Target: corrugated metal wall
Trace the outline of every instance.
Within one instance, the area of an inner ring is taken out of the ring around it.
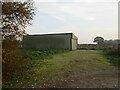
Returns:
[[[35,48],[39,49],[44,48],[59,49],[66,49],[71,50],[71,34],[49,34],[51,35],[47,34],[49,35],[33,35],[27,36],[23,38],[23,47],[26,48]]]

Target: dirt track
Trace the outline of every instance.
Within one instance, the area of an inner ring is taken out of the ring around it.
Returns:
[[[59,76],[59,77],[57,76],[53,78],[46,80],[45,80],[42,82],[38,83],[34,85],[31,86],[34,88],[117,88],[118,86],[118,70],[117,68],[113,68],[113,66],[101,67],[95,67],[93,66],[92,68],[92,66],[88,68],[87,69],[74,71],[73,73],[67,76]],[[76,57],[72,57],[72,59],[77,59],[78,61],[81,60],[79,56],[80,55],[72,55]],[[59,58],[59,59],[63,57],[62,56],[60,57]],[[90,52],[94,52],[92,51],[87,51]],[[80,51],[83,52],[85,51]],[[57,58],[59,57],[54,57]],[[78,52],[79,54],[79,51]],[[96,51],[95,52],[96,54]]]

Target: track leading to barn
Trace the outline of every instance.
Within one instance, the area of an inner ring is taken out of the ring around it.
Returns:
[[[49,75],[49,78],[42,80],[37,80],[37,82],[36,83],[32,83],[24,87],[31,88],[114,88],[118,87],[118,71],[117,67],[112,66],[108,61],[102,54],[100,51],[91,51],[88,50],[84,51],[73,51],[66,53],[58,55],[53,56],[53,58],[46,61],[49,61],[49,63],[45,66],[47,69],[50,68],[53,70],[48,73],[48,71],[46,71]],[[56,74],[51,74],[53,72]],[[44,70],[46,70],[45,68]],[[51,64],[50,62],[51,61]],[[55,67],[53,68],[52,67]]]

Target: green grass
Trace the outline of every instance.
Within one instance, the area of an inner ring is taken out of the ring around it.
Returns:
[[[23,57],[24,58],[29,58],[31,60],[41,60],[49,58],[51,58],[52,55],[65,52],[68,50],[62,50],[48,49],[20,49],[21,54]]]
[[[103,51],[103,53],[108,60],[109,58],[109,61],[112,65],[120,67],[120,49],[118,48],[111,48],[113,49],[108,49]]]
[[[52,61],[50,61],[51,58],[52,60],[52,56],[55,55],[62,53],[69,52],[66,50],[61,50],[47,49],[37,50],[39,49],[34,50],[36,49],[20,49],[20,52],[24,59],[25,58],[29,59],[29,60],[26,64],[24,68],[24,72],[20,75],[9,82],[3,83],[3,87],[21,87],[27,84],[30,84],[32,80],[32,83],[36,82],[36,80],[37,80],[49,77],[52,75],[53,77],[54,72],[52,72],[54,68],[54,71],[58,69],[56,68],[60,66],[57,63],[56,66],[50,68],[50,70],[48,69],[49,70],[45,70],[50,67],[48,66],[52,66],[50,65],[53,64],[56,62],[54,60]],[[47,59],[49,59],[49,62],[48,61]],[[53,62],[54,62],[54,63],[51,63]],[[40,79],[37,79],[38,78]]]
[[[84,51],[86,52],[80,51],[70,51],[65,52],[61,51],[58,53],[54,54],[47,54],[45,55],[43,54],[42,58],[44,58],[45,59],[41,59],[38,54],[39,53],[43,51],[30,50],[26,51],[23,50],[25,57],[30,58],[29,62],[26,64],[26,68],[27,68],[25,72],[21,75],[17,77],[13,80],[4,84],[3,87],[10,88],[14,88],[27,87],[39,82],[40,84],[44,80],[50,79],[56,76],[57,77],[66,77],[72,74],[81,70],[83,71],[84,70],[89,68],[90,67],[100,67],[102,68],[107,67],[111,65],[108,61],[108,59],[103,56],[102,52],[90,52]],[[53,55],[49,58],[45,58],[46,55],[51,55]],[[61,52],[63,52],[64,53],[59,53]],[[45,52],[44,50],[43,52]],[[49,52],[51,52],[50,50]],[[29,56],[26,56],[27,55]]]

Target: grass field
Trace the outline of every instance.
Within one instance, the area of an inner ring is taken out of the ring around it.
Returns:
[[[48,58],[43,58],[39,60],[39,56],[37,52],[35,54],[35,58],[33,53],[32,56],[28,50],[27,55],[29,56],[26,56],[31,58],[27,64],[26,65],[26,71],[21,75],[17,77],[13,80],[4,84],[3,87],[8,88],[19,88],[23,87],[27,88],[28,87],[32,88],[54,87],[78,87],[94,87],[117,87],[117,76],[115,76],[117,72],[117,67],[113,66],[109,61],[110,60],[106,58],[101,51],[95,51],[85,50],[81,51],[77,50],[78,51],[67,51],[53,55]],[[83,79],[81,75],[83,75],[83,77],[86,75],[90,75],[95,77],[96,78],[95,80],[90,78],[86,79]],[[87,80],[91,81],[91,83],[94,82],[94,84],[90,85],[89,84]],[[78,79],[75,78],[80,78],[82,79],[78,81],[74,81]],[[107,78],[110,76],[108,75],[113,75],[112,78]],[[97,77],[98,74],[99,75],[101,75],[102,73],[102,76]],[[68,81],[73,81],[73,83],[72,84]],[[82,74],[86,72],[88,74]],[[92,75],[94,74],[97,74],[96,76]],[[84,85],[83,86],[79,86],[82,85],[82,84],[84,83]],[[60,81],[61,83],[61,84],[59,83]],[[70,83],[71,85],[71,86],[69,85]],[[73,78],[70,78],[71,77]],[[81,82],[82,81],[84,82]],[[65,84],[67,85],[64,85]]]

